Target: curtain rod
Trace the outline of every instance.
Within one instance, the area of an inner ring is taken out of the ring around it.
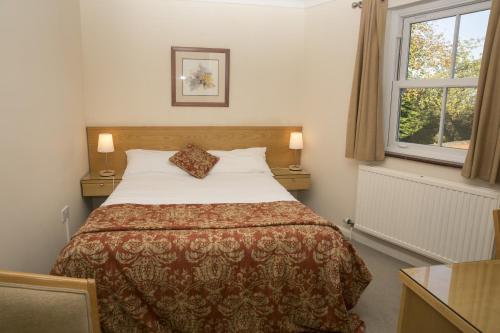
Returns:
[[[358,2],[353,2],[352,4],[352,8],[354,9],[358,8],[362,8],[362,1],[356,1]]]
[[[361,10],[363,1],[355,1],[357,2],[352,2],[352,7],[353,9],[360,8]],[[384,0],[382,0],[383,3]]]

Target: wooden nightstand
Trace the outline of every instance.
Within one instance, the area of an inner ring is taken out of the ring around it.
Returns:
[[[271,170],[273,174],[275,179],[289,191],[294,191],[305,190],[309,189],[311,184],[310,173],[304,170],[300,171],[292,171],[287,168],[272,168]]]
[[[122,173],[118,174],[113,177],[102,177],[97,174],[90,174],[90,173],[81,178],[81,189],[83,197],[106,197],[110,195],[116,187],[122,180]]]
[[[83,197],[106,197],[110,195],[123,178],[121,172],[114,177],[102,177],[97,174],[90,174],[90,173],[81,178],[81,188]],[[293,191],[306,190],[310,188],[310,174],[306,171],[291,171],[287,168],[272,168],[271,170],[276,180],[288,190]]]

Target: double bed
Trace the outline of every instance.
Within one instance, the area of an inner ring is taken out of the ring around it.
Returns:
[[[351,311],[371,278],[370,273],[351,245],[333,224],[317,215],[290,195],[265,169],[236,172],[231,168],[218,172],[214,171],[201,181],[181,172],[158,172],[154,170],[139,172],[125,172],[123,180],[102,206],[92,212],[86,222],[62,250],[53,268],[52,274],[96,279],[101,328],[106,332],[363,332],[363,322]]]

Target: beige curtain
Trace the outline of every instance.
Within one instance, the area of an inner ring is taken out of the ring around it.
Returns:
[[[500,62],[500,0],[493,0],[485,42],[480,74],[478,88],[472,132],[471,143],[462,172],[463,176],[469,178],[479,178],[494,183],[500,180],[499,168],[500,156]]]
[[[381,104],[382,89],[381,82],[381,64],[383,57],[385,26],[388,0],[363,0],[360,29],[354,75],[348,117],[346,145],[346,157],[366,161],[384,160],[384,120]]]

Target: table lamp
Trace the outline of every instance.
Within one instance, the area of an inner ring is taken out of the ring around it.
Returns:
[[[300,162],[299,150],[303,150],[303,140],[302,133],[300,132],[292,132],[290,136],[290,139],[289,148],[295,151],[297,155],[296,158],[299,162],[299,164],[289,166],[289,170],[294,171],[301,171],[302,169]]]
[[[106,133],[103,133],[99,134],[97,151],[100,153],[105,153],[105,170],[101,170],[99,173],[100,176],[105,177],[110,177],[115,175],[115,171],[108,168],[108,153],[110,153],[114,152],[114,147],[112,134]]]

